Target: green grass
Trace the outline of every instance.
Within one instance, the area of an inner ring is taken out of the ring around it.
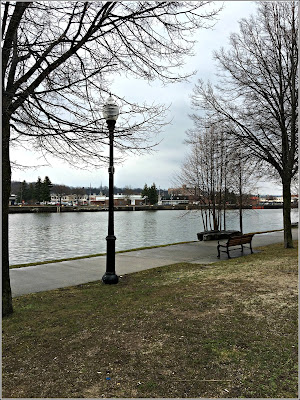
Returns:
[[[181,263],[123,276],[118,285],[109,286],[98,282],[24,296],[14,299],[14,314],[3,320],[3,397],[70,398],[154,398],[158,397],[197,398],[297,398],[298,365],[297,354],[297,248],[285,250],[281,244],[260,248],[260,253],[207,265]]]

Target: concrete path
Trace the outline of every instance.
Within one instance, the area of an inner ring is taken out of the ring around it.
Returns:
[[[93,281],[101,280],[106,268],[106,256],[98,256],[100,257],[87,258],[78,260],[58,262],[54,263],[11,269],[10,272],[12,292],[13,297],[31,293],[45,291],[58,288],[76,285]],[[219,261],[217,257],[217,241],[210,241],[200,242],[200,241],[151,249],[132,251],[132,252],[116,254],[116,271],[117,275],[121,275],[176,263],[185,262],[207,264]],[[273,243],[283,242],[283,231],[271,233],[255,235],[252,242],[253,248]],[[296,241],[298,237],[298,230],[293,228],[293,237]],[[240,257],[242,252],[236,251],[231,253],[233,257]],[[221,259],[227,259],[227,255],[221,252]],[[245,254],[250,254],[250,250],[245,250]]]

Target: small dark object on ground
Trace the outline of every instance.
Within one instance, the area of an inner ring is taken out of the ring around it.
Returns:
[[[205,240],[203,241],[211,240],[215,240],[226,239],[234,235],[240,235],[241,233],[240,231],[234,230],[211,230],[209,231],[205,231],[197,233],[198,240],[200,241]]]
[[[241,246],[241,250],[243,253],[244,249],[244,245],[249,243],[249,247],[251,251],[251,255],[253,253],[252,246],[252,239],[254,235],[255,234],[243,234],[245,235],[232,236],[228,239],[226,243],[222,243],[218,242],[217,251],[218,249],[218,256],[216,257],[220,258],[220,252],[226,252],[228,256],[228,258],[231,258],[229,252],[229,247],[240,246]],[[226,250],[220,250],[220,246],[226,248]]]

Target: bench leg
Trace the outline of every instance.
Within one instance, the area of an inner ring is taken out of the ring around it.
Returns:
[[[218,253],[217,258],[220,258],[220,245],[217,246]]]
[[[227,246],[227,251],[228,259],[231,259],[229,252],[229,248]]]
[[[251,254],[253,254],[252,245],[251,241],[250,243],[250,246]]]

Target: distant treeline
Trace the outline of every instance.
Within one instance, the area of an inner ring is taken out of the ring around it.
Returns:
[[[11,194],[16,194],[17,198],[17,203],[28,202],[28,201],[32,202],[32,201],[40,203],[41,202],[48,202],[51,200],[51,196],[53,185],[48,177],[46,176],[43,181],[38,177],[37,181],[28,183],[24,180],[23,182],[12,182],[11,187]]]
[[[50,178],[46,177],[43,182],[39,176],[37,182],[15,181],[11,181],[11,194],[17,194],[17,202],[28,201],[34,200],[38,202],[49,201],[51,193],[58,195],[68,195],[72,194],[83,195],[95,194],[99,195],[101,193],[108,196],[109,191],[108,186],[90,187],[76,187],[51,183]],[[114,187],[114,193],[131,194],[141,194],[145,188],[133,188],[129,186],[123,187]],[[162,196],[168,194],[167,190],[160,190]]]

